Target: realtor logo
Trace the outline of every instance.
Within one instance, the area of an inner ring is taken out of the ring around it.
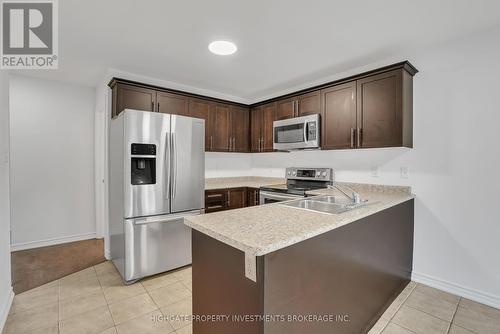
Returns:
[[[56,69],[58,65],[58,47],[57,0],[21,1],[5,0],[1,2],[2,35],[1,66],[2,69]]]

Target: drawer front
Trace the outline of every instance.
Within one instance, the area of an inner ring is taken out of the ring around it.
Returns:
[[[227,209],[227,190],[211,190],[205,192],[205,212],[207,213],[225,210]]]

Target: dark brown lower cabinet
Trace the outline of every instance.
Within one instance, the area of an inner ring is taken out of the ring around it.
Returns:
[[[412,271],[414,216],[414,201],[410,200],[320,235],[256,258],[256,282],[245,277],[245,253],[196,230],[192,230],[193,315],[197,320],[209,315],[228,316],[227,321],[193,321],[193,334],[300,334],[308,333],[321,334],[342,334],[367,333],[410,281]],[[330,316],[324,321],[291,321],[289,315]],[[262,321],[258,316],[268,316],[269,321]]]
[[[207,213],[240,208],[249,206],[258,205],[258,195],[259,189],[255,188],[240,187],[238,188],[214,189],[205,191],[205,212]]]
[[[247,187],[247,200],[248,206],[254,206],[259,205],[260,201],[259,197],[260,193],[258,188],[253,188],[249,187],[248,189]]]

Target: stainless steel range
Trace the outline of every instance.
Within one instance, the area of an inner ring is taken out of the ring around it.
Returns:
[[[290,200],[307,197],[307,192],[311,190],[327,188],[327,186],[332,184],[334,179],[334,174],[332,168],[303,168],[291,167],[286,169],[286,184],[282,184],[266,186],[260,188],[260,205]]]

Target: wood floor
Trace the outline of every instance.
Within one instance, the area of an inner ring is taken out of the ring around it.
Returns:
[[[13,290],[17,294],[45,284],[81,270],[95,265],[105,261],[104,254],[104,239],[91,239],[86,240],[57,245],[27,250],[12,252],[11,256],[12,270],[12,278]]]

